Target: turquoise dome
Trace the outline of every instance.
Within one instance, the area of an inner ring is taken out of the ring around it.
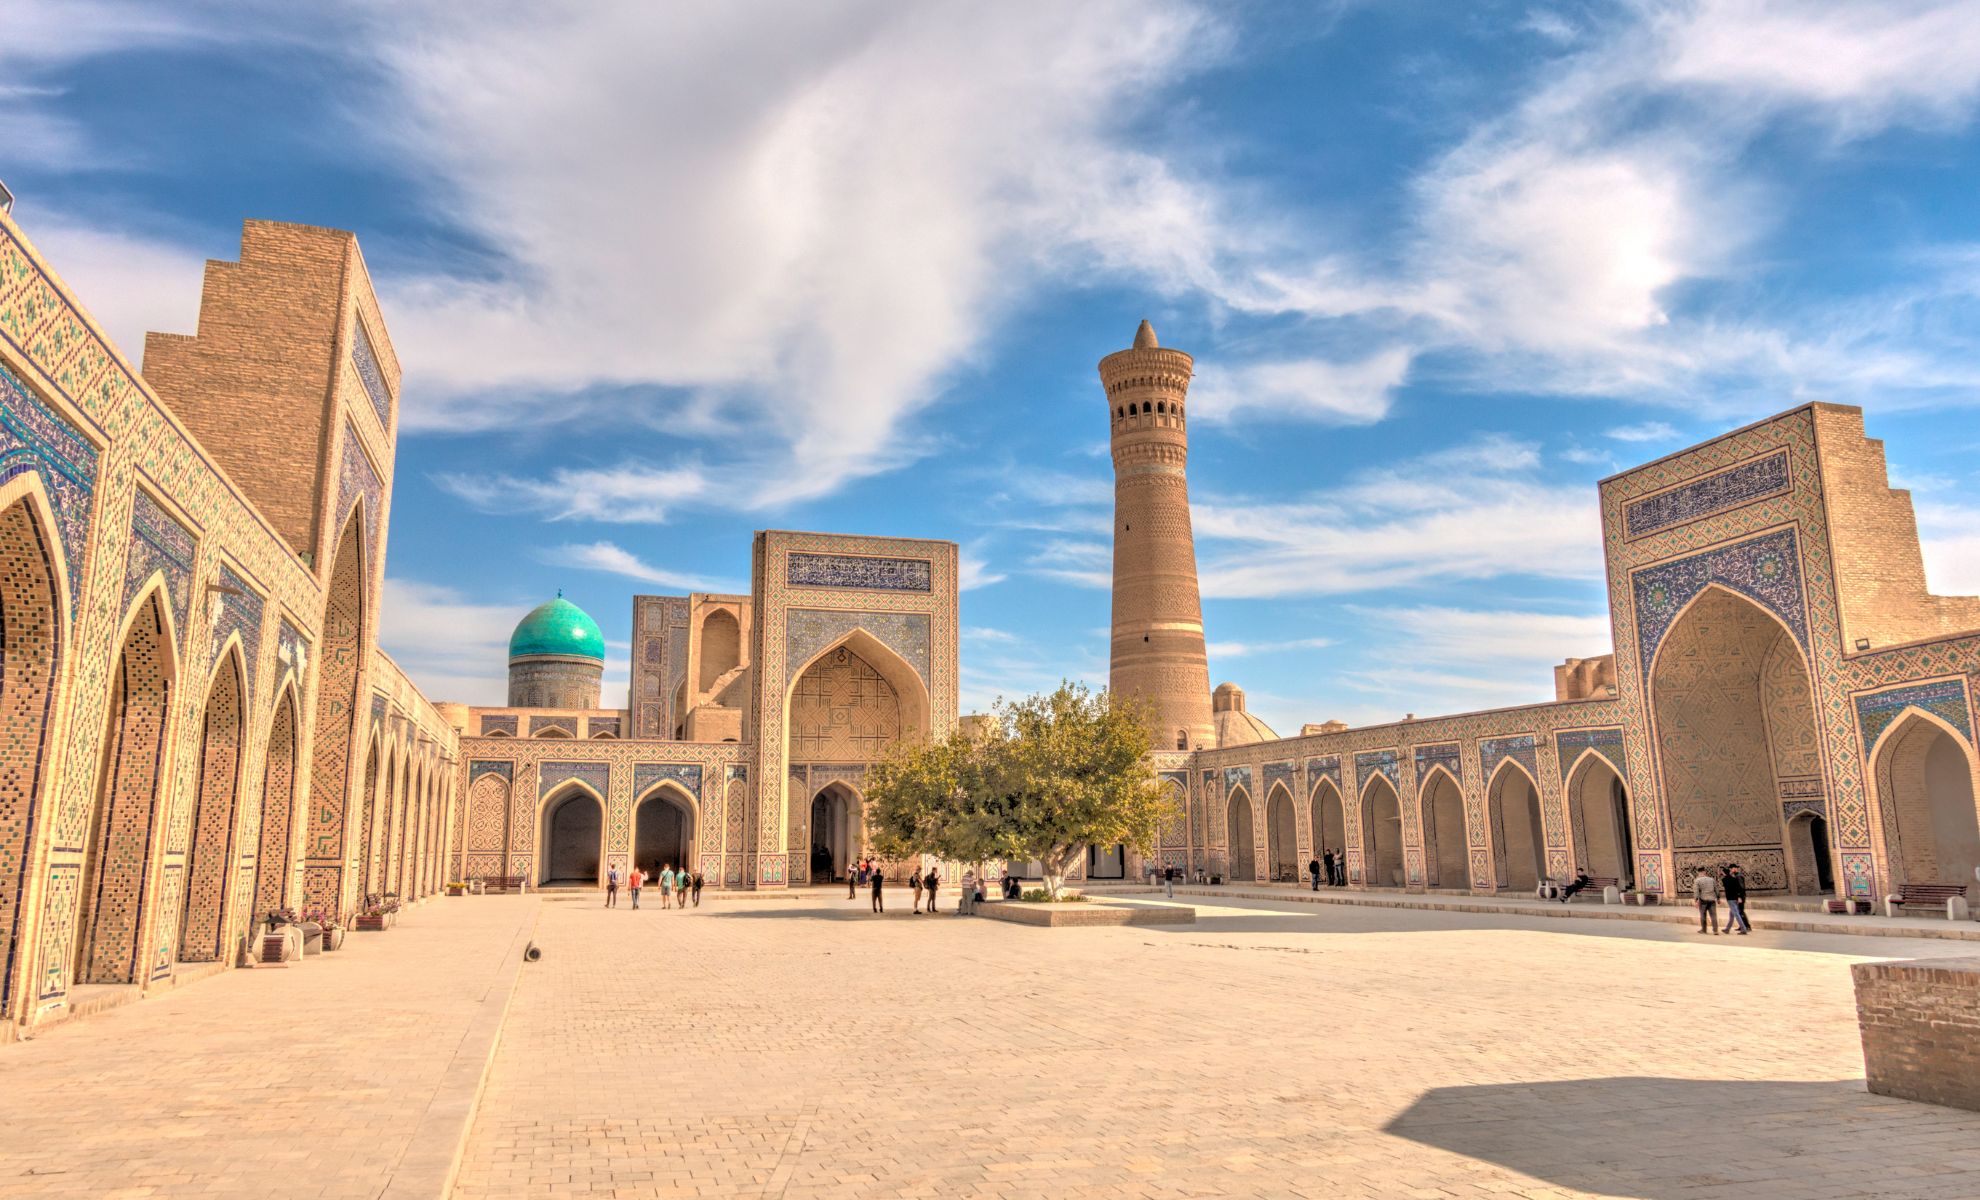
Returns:
[[[512,661],[518,658],[549,655],[595,659],[602,663],[604,656],[602,632],[596,622],[580,608],[563,599],[560,590],[558,597],[537,607],[527,614],[516,627],[509,642],[509,656]]]

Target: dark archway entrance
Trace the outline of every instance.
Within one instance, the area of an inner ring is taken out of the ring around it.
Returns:
[[[1229,857],[1229,879],[1234,882],[1254,882],[1256,878],[1254,824],[1249,795],[1240,787],[1231,796],[1227,810]]]
[[[1331,780],[1323,778],[1314,790],[1311,802],[1311,817],[1316,844],[1312,854],[1315,859],[1322,858],[1326,851],[1331,850],[1339,857],[1344,856],[1346,843],[1344,809],[1340,793]]]
[[[810,861],[812,882],[823,883],[844,880],[849,863],[855,862],[861,853],[861,802],[856,793],[842,783],[832,783],[819,790],[813,797],[810,814]]]
[[[1973,888],[1975,868],[1980,868],[1980,810],[1976,810],[1975,768],[1967,744],[1939,724],[1912,711],[1898,721],[1879,747],[1874,770],[1881,828],[1893,884],[1965,884]],[[1968,897],[1980,896],[1977,888]]]
[[[1574,768],[1566,788],[1576,864],[1592,876],[1619,879],[1626,888],[1633,880],[1633,844],[1630,829],[1626,789],[1622,780],[1607,759],[1589,751]]]
[[[1469,889],[1469,872],[1463,797],[1458,786],[1444,770],[1433,770],[1426,788],[1422,809],[1428,887],[1442,889]]]
[[[1393,786],[1385,776],[1377,775],[1371,779],[1363,794],[1364,881],[1368,886],[1398,887],[1403,885],[1403,860],[1399,797]]]
[[[1700,866],[1715,869],[1726,862],[1741,862],[1754,892],[1794,891],[1781,796],[1822,796],[1825,785],[1813,701],[1801,646],[1778,618],[1744,596],[1714,584],[1701,593],[1673,623],[1657,650],[1649,678],[1661,785],[1669,813],[1677,881],[1682,886]],[[1815,875],[1808,871],[1800,886],[1814,888]]]
[[[547,885],[595,885],[599,882],[603,819],[602,805],[590,793],[580,790],[570,790],[546,804],[542,821],[540,883]]]
[[[1501,764],[1488,791],[1488,804],[1498,887],[1504,890],[1534,892],[1545,873],[1545,849],[1537,788],[1531,778],[1510,759]]]
[[[1298,882],[1300,870],[1297,855],[1296,819],[1290,794],[1283,785],[1275,784],[1268,799],[1267,818],[1268,858],[1273,882]]]
[[[1089,846],[1087,851],[1086,874],[1087,879],[1116,880],[1125,878],[1125,847],[1121,843],[1105,847]]]
[[[634,863],[651,877],[666,867],[692,867],[695,826],[692,805],[683,794],[665,784],[647,795],[636,807],[634,825]]]

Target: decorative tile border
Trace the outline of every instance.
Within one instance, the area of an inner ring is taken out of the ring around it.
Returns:
[[[38,472],[50,502],[67,566],[71,602],[80,588],[88,552],[91,505],[98,472],[98,449],[54,410],[41,402],[24,380],[0,362],[0,484],[29,471]]]
[[[926,559],[793,552],[787,558],[787,584],[796,587],[822,587],[890,591],[930,592],[932,588],[932,562]]]
[[[1855,696],[1854,700],[1862,746],[1866,761],[1883,732],[1909,708],[1914,707],[1939,718],[1961,733],[1971,743],[1973,735],[1965,681],[1960,678],[1918,684]]]
[[[1627,537],[1632,540],[1791,491],[1793,484],[1788,450],[1784,449],[1715,472],[1623,505],[1623,518]]]

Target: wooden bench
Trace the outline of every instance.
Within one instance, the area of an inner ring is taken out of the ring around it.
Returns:
[[[480,878],[486,892],[507,892],[521,890],[524,884],[524,877],[516,876],[485,876]]]
[[[1607,889],[1614,888],[1621,892],[1621,880],[1616,877],[1590,876],[1588,884],[1573,899],[1582,896],[1592,895],[1605,901]],[[1562,893],[1574,881],[1570,880],[1558,885]]]
[[[1967,884],[1921,884],[1907,883],[1901,885],[1897,894],[1886,899],[1888,913],[1892,916],[1900,915],[1896,910],[1903,907],[1937,908],[1950,917],[1964,916]]]
[[[1824,906],[1827,913],[1841,915],[1862,915],[1870,913],[1871,909],[1870,901],[1859,898],[1834,898],[1826,901]]]

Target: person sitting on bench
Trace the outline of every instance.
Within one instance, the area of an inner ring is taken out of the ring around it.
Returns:
[[[1568,903],[1573,896],[1586,889],[1592,882],[1591,878],[1584,869],[1578,867],[1575,878],[1561,892],[1560,899],[1563,904]]]

